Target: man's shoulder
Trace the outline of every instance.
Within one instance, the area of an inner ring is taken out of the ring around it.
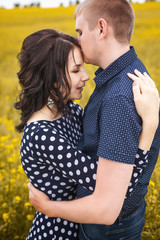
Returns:
[[[125,68],[118,74],[109,82],[105,92],[105,99],[112,99],[120,97],[120,98],[123,96],[125,98],[132,100],[133,98],[132,86],[133,82],[128,76],[127,73],[131,73],[134,74],[134,70],[136,69],[143,73],[144,72],[148,72],[145,66],[139,58],[135,58],[137,59],[131,64],[127,67]]]
[[[146,67],[142,61],[137,57],[135,61],[130,65],[129,64],[129,68],[133,71],[136,69],[143,73],[144,72],[148,72]]]

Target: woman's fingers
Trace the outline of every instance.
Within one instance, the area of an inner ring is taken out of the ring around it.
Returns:
[[[139,98],[141,94],[139,86],[135,81],[133,84],[133,92],[135,102],[137,98],[138,99]]]
[[[150,86],[153,85],[154,82],[153,81],[149,76],[147,73],[143,73],[143,74],[139,71],[136,69],[135,68],[134,72],[137,76],[138,77],[141,79],[146,86]]]
[[[138,84],[141,91],[141,93],[143,88],[144,90],[145,86],[143,82],[143,80],[142,80],[138,77],[133,74],[129,73],[127,73],[128,77],[132,79],[132,80]]]
[[[129,73],[126,74],[130,77],[128,78],[130,78],[134,81],[138,81],[137,82],[139,81],[139,77],[136,76],[136,75]]]
[[[32,184],[31,184],[29,181],[27,185],[29,190],[32,191],[33,187],[34,188]]]
[[[149,75],[145,72],[143,74],[139,71],[136,69],[134,71],[135,75],[133,74],[129,76],[132,80],[136,81],[143,82],[145,86],[155,87],[156,89],[156,87],[155,83]],[[133,77],[134,76],[136,77]]]
[[[144,75],[139,71],[136,69],[135,68],[134,72],[141,80],[146,81],[146,79]]]
[[[29,198],[33,206],[33,202],[36,200],[36,196],[39,190],[37,190],[30,182],[26,185],[28,185],[29,193]]]
[[[42,192],[40,191],[36,188],[29,182],[27,185],[28,185],[29,192],[32,192],[32,194],[36,194],[34,195],[39,194]]]
[[[127,74],[129,78],[131,78],[134,82],[138,83],[141,93],[145,92],[144,91],[148,89],[153,90],[156,92],[158,92],[158,91],[154,82],[146,72],[143,73],[143,74],[139,71],[136,69],[134,71],[135,74],[127,73],[129,74]]]
[[[36,210],[44,214],[48,214],[48,215],[50,214],[46,211],[46,207],[48,203],[48,201],[50,201],[49,197],[44,193],[36,188],[30,183],[26,184],[28,185],[29,191],[29,198],[31,202],[31,203]]]
[[[29,195],[30,201],[32,198],[32,201],[35,200],[39,199],[44,200],[49,200],[49,198],[45,193],[41,191],[36,188],[29,182],[27,185],[28,185],[29,191]]]
[[[151,87],[155,87],[156,89],[156,87],[155,83],[149,75],[145,72],[143,74]]]

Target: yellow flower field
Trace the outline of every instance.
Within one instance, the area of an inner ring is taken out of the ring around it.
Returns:
[[[28,199],[27,179],[21,166],[19,151],[21,134],[18,134],[14,129],[15,124],[18,123],[19,116],[13,105],[19,92],[18,81],[16,75],[18,68],[16,56],[20,50],[23,39],[32,32],[45,28],[54,28],[58,30],[72,35],[76,35],[74,28],[74,19],[73,17],[75,6],[66,8],[62,7],[58,9],[44,9],[36,8],[16,9],[10,10],[0,9],[0,99],[0,240],[21,240],[25,238],[31,225],[35,210],[32,207]],[[160,2],[155,2],[142,4],[134,4],[136,18],[135,29],[133,36],[132,43],[135,47],[140,59],[144,62],[148,69],[157,86],[160,89]],[[146,198],[147,203],[146,222],[143,234],[143,240],[160,239],[160,163],[158,162],[149,185],[149,192]],[[94,87],[93,76],[96,68],[92,66],[86,65],[86,68],[91,78],[84,91],[82,100],[79,103],[84,107]]]

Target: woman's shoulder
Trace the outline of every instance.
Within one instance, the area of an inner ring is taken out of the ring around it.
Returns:
[[[39,144],[45,141],[49,141],[46,139],[50,139],[52,137],[56,138],[59,137],[58,129],[56,129],[55,124],[50,121],[42,120],[39,121],[35,122],[31,122],[25,126],[22,138],[22,140],[23,142],[25,138],[25,143],[28,139],[28,141],[33,143],[34,142],[38,143],[39,141]]]
[[[46,133],[50,131],[52,131],[50,132],[56,131],[55,126],[55,124],[51,121],[44,120],[40,120],[38,121],[34,121],[29,123],[25,125],[23,135],[29,135],[33,137],[35,134],[40,132],[43,133],[41,132],[46,132]]]
[[[71,113],[77,116],[81,116],[79,117],[83,116],[83,109],[80,105],[73,101],[70,103]]]

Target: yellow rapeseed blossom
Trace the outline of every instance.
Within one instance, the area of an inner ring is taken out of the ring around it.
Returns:
[[[3,177],[3,176],[0,172],[0,180],[2,183]]]
[[[153,192],[153,194],[158,195],[159,193],[157,189],[154,189]]]
[[[17,179],[12,178],[9,180],[11,185],[14,184],[15,186],[16,180]]]
[[[12,169],[11,170],[11,174],[14,174],[18,171],[14,168]]]
[[[14,202],[17,204],[21,202],[21,197],[17,196],[14,198]]]
[[[151,187],[155,187],[155,183],[151,180],[150,179],[149,186]]]
[[[14,149],[14,145],[12,144],[8,144],[10,145],[6,145],[5,147],[8,152],[8,153],[13,151]]]
[[[12,140],[12,144],[16,144],[14,145],[18,144],[19,145],[20,144],[19,139],[20,138],[13,138]]]
[[[4,142],[0,142],[0,149],[3,149],[5,147],[5,143]]]
[[[2,208],[6,208],[7,207],[7,203],[5,201],[2,205]]]
[[[0,142],[4,142],[3,143],[7,141],[9,141],[7,140],[11,137],[8,135],[6,136],[0,136]]]
[[[6,165],[7,164],[3,161],[1,161],[0,164],[0,168],[4,168]]]
[[[2,218],[4,222],[9,222],[9,214],[7,213],[3,213]]]
[[[23,171],[22,165],[18,165],[18,167],[17,171],[22,174],[24,174],[24,169]]]
[[[9,162],[7,163],[14,163],[14,159],[11,155],[11,157],[8,157],[7,161]]]
[[[27,220],[32,221],[34,217],[34,216],[30,214],[29,214],[26,216]]]
[[[30,202],[29,202],[27,202],[24,204],[25,208],[33,207],[32,206]]]

